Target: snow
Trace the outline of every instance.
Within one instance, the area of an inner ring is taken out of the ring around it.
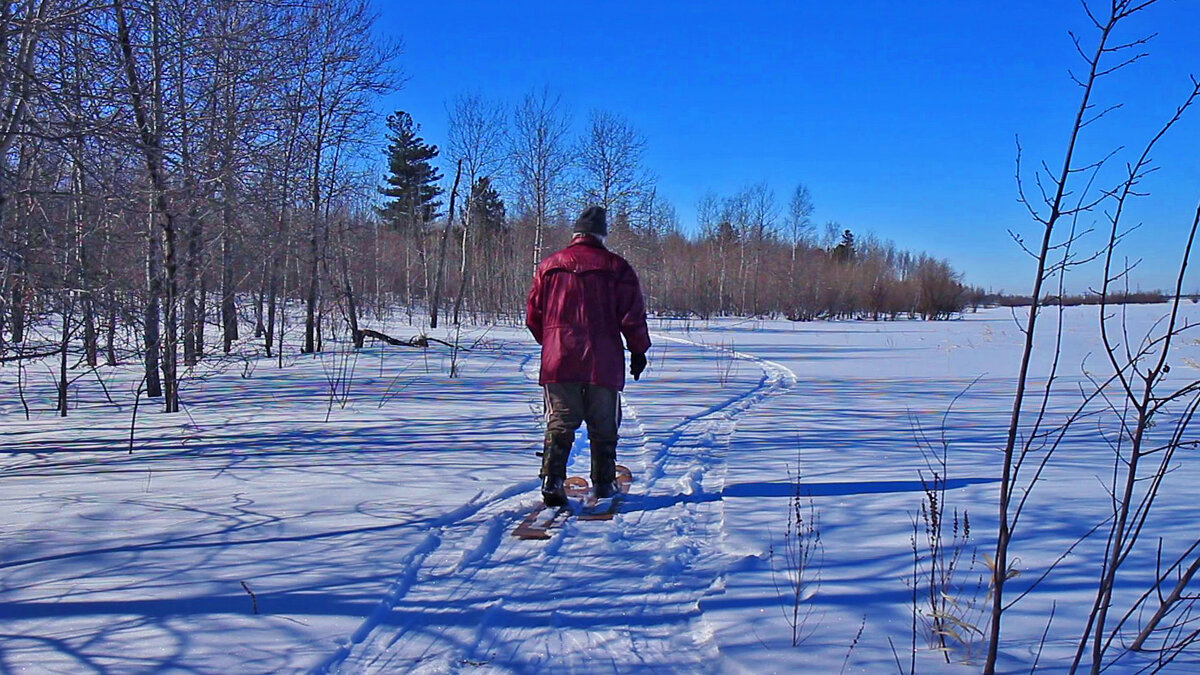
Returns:
[[[1020,330],[1011,311],[993,308],[949,322],[654,321],[650,368],[625,391],[619,460],[634,472],[634,486],[613,522],[568,520],[549,541],[518,541],[509,532],[535,504],[541,427],[536,345],[516,327],[475,328],[462,338],[476,347],[458,355],[453,379],[449,350],[370,346],[358,354],[290,355],[281,370],[271,358],[213,359],[191,375],[183,391],[184,414],[163,415],[143,399],[130,446],[131,405],[139,380],[135,363],[77,380],[68,418],[55,417],[53,376],[44,366],[0,369],[0,506],[5,514],[0,555],[0,673],[523,672],[886,672],[909,668],[913,641],[913,538],[934,450],[948,443],[946,509],[969,512],[971,535],[958,576],[963,620],[982,629],[987,588],[978,586],[995,532],[999,462],[1020,353]],[[1112,455],[1099,420],[1075,427],[1032,495],[1013,548],[1020,571],[1009,590],[1019,594],[1106,514]],[[1090,605],[1103,537],[1087,538],[1005,616],[1001,667],[1006,672],[1065,669]],[[1195,541],[1196,507],[1187,493],[1200,477],[1194,458],[1181,456],[1150,527],[1155,541],[1134,552],[1117,599],[1127,602],[1154,577],[1157,536],[1169,554]],[[1074,408],[1085,371],[1103,375],[1094,308],[1071,308],[1063,316],[1062,372],[1050,400],[1054,416]],[[800,602],[793,607],[786,545],[798,474],[811,554]],[[951,665],[931,645],[924,619],[918,619],[915,662],[919,672],[976,672],[984,643],[952,650]],[[1195,379],[1198,346],[1185,339],[1172,355],[1173,381]],[[1139,337],[1166,311],[1163,305],[1129,308],[1130,333]],[[587,474],[586,437],[579,433],[570,473]],[[1126,654],[1110,672],[1135,672],[1151,660]],[[1052,351],[1047,339],[1035,354],[1035,372],[1044,374]],[[1194,656],[1167,668],[1189,673],[1200,666]],[[379,327],[401,336],[419,330],[398,324]],[[1195,323],[1200,310],[1189,304],[1184,315]],[[1041,328],[1052,336],[1055,316]]]

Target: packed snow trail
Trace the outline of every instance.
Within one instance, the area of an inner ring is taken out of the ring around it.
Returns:
[[[343,646],[314,668],[313,672],[454,672],[460,669],[492,668],[521,672],[610,672],[636,668],[642,672],[718,672],[721,668],[720,654],[699,608],[703,598],[719,589],[722,571],[728,567],[722,549],[724,458],[739,417],[767,397],[781,393],[796,383],[794,374],[784,366],[724,349],[724,386],[698,398],[695,377],[672,378],[664,371],[651,399],[646,385],[630,387],[624,401],[620,461],[633,469],[636,483],[612,522],[567,521],[548,542],[521,541],[508,536],[512,526],[536,501],[536,480],[515,485],[486,500],[473,500],[429,526],[424,540],[410,551],[391,589]],[[689,340],[660,335],[655,340],[675,346],[668,360],[666,352],[657,360],[684,369],[711,362],[709,347]],[[581,432],[572,456],[571,474],[587,473],[586,433]],[[761,378],[732,372],[734,360],[761,368]]]

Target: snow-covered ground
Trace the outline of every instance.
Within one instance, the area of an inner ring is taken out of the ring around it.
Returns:
[[[516,328],[473,329],[451,379],[449,350],[370,346],[357,355],[290,356],[282,370],[270,359],[212,361],[187,382],[182,415],[163,415],[143,400],[130,441],[136,366],[102,370],[75,383],[69,418],[55,417],[52,373],[45,367],[0,369],[0,529],[0,671],[21,673],[530,672],[894,672],[909,669],[913,640],[913,536],[925,495],[922,481],[945,437],[948,458],[945,514],[967,512],[971,529],[956,576],[962,633],[984,626],[985,558],[994,536],[999,462],[1020,353],[1020,331],[1010,310],[994,309],[949,322],[657,321],[647,375],[626,389],[620,458],[636,476],[631,493],[613,522],[567,521],[548,542],[515,540],[509,531],[535,504],[541,427],[536,345]],[[1077,425],[1032,495],[1015,543],[1014,597],[1106,514],[1113,456],[1096,421]],[[1092,598],[1103,537],[1086,540],[1005,617],[1002,667],[1006,672],[1061,671],[1072,652]],[[1158,536],[1173,554],[1195,541],[1198,508],[1188,494],[1200,480],[1200,463],[1183,455],[1148,529],[1152,543],[1134,553],[1117,599],[1126,603],[1153,579]],[[1093,309],[1075,308],[1065,314],[1060,384],[1049,403],[1059,414],[1076,404],[1084,372],[1103,375]],[[948,666],[918,617],[916,671],[977,672],[981,655],[957,645]],[[787,548],[797,507],[808,561],[798,603],[794,602],[795,550]],[[1196,379],[1200,348],[1189,338],[1174,351],[1172,380]],[[1165,305],[1129,308],[1129,329],[1138,336],[1165,312]],[[579,434],[571,473],[587,474],[586,439]],[[1132,673],[1151,661],[1126,656],[1111,670]],[[1175,672],[1195,672],[1200,659],[1172,663]],[[381,329],[405,337],[417,329],[392,324]],[[1051,351],[1044,345],[1036,359],[1043,373]]]

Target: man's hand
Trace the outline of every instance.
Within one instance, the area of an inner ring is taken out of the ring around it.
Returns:
[[[630,374],[634,377],[635,381],[639,379],[647,364],[647,360],[644,353],[631,353],[630,360]]]

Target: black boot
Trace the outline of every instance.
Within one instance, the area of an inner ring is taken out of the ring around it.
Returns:
[[[564,478],[557,476],[553,476],[547,475],[542,478],[542,484],[541,491],[544,504],[550,507],[561,507],[566,505],[567,501],[564,486]]]
[[[591,477],[595,498],[604,499],[612,496],[620,490],[616,482],[615,468],[616,452],[616,444],[612,443],[592,441],[590,445],[591,453]]]
[[[565,478],[567,462],[573,439],[558,435],[552,435],[548,434],[545,439],[542,460],[542,467],[539,476],[542,480],[541,490],[544,504],[551,507],[561,507],[567,504],[566,494],[563,485]]]

